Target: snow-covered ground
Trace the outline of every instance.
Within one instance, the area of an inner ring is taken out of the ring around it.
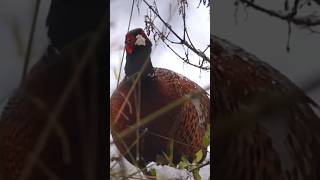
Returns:
[[[192,173],[191,173],[186,170],[181,170],[167,166],[158,166],[153,163],[152,163],[147,167],[153,167],[156,171],[156,176],[157,180],[173,180],[178,179],[189,180],[193,180],[193,178]],[[139,171],[139,169],[138,169],[130,163],[124,158],[121,158],[121,162],[124,167],[125,167],[126,171],[126,175],[128,175]],[[203,180],[208,180],[208,179],[210,175],[210,166],[208,165],[200,169],[200,175]],[[115,145],[110,145],[110,157],[118,157],[119,153]],[[111,168],[114,164],[116,164],[113,169],[112,167],[112,172],[118,172],[121,168],[120,163],[114,161],[110,163]],[[210,160],[210,147],[207,148],[209,152],[203,162],[204,163]],[[112,142],[112,137],[110,134],[110,142]],[[139,173],[140,176],[143,177],[142,173]]]

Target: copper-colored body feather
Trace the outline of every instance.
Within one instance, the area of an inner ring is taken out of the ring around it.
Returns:
[[[111,131],[115,139],[119,134],[137,122],[137,111],[140,103],[140,117],[141,121],[145,117],[170,104],[188,94],[199,91],[202,91],[200,96],[196,97],[161,115],[139,129],[141,136],[139,143],[139,147],[140,161],[138,161],[140,166],[145,166],[147,162],[156,161],[156,155],[162,156],[164,151],[169,156],[171,141],[168,139],[174,139],[174,163],[180,161],[181,156],[184,155],[188,158],[192,159],[195,153],[201,149],[206,153],[206,147],[203,147],[203,137],[207,126],[209,122],[209,99],[204,90],[195,83],[184,77],[172,71],[161,68],[155,68],[155,78],[151,80],[142,80],[140,85],[136,86],[134,91],[130,97],[123,111],[119,112],[121,106],[132,85],[130,81],[125,80],[120,83],[119,87],[115,90],[110,99],[111,119]],[[130,157],[129,152],[136,159],[136,136],[135,131],[122,139],[126,146],[126,148],[120,140],[116,140],[115,142],[120,152],[126,156],[129,161],[134,162]],[[140,87],[140,98],[135,98]],[[119,119],[116,119],[118,113],[121,113]],[[126,153],[129,147],[131,147],[128,154]]]
[[[216,146],[214,146],[215,161],[213,162],[215,169],[213,177],[217,179],[232,180],[236,179],[241,180],[253,180],[264,179],[281,180],[302,179],[315,180],[320,179],[320,120],[313,111],[310,105],[316,105],[303,92],[288,79],[279,72],[267,64],[259,60],[254,56],[246,52],[242,49],[228,42],[217,37],[213,37],[212,41],[213,47],[211,50],[211,59],[213,59],[213,88],[214,94],[213,117],[215,120],[213,127],[221,128],[228,127],[223,125],[224,121],[232,118],[233,125],[242,130],[234,131],[224,136],[215,136],[215,128],[213,131],[213,135]],[[289,102],[278,107],[277,104],[257,116],[251,124],[246,119],[233,117],[243,111],[246,111],[252,114],[252,110],[262,104],[260,100],[267,101],[275,97],[279,98],[289,96],[286,100]]]

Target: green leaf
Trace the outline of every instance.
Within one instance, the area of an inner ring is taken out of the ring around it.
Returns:
[[[151,175],[152,176],[156,176],[156,171],[153,167],[150,171]]]
[[[179,161],[178,168],[181,169],[185,169],[189,170],[190,163],[187,158],[183,155],[181,157],[180,163]]]
[[[199,173],[199,170],[195,170],[192,172],[195,180],[201,180],[201,177]]]
[[[204,138],[203,141],[203,145],[204,147],[208,147],[210,143],[210,139],[208,138]]]
[[[168,162],[170,162],[170,157],[164,152],[162,152],[164,159]]]
[[[199,150],[195,155],[195,160],[194,158],[193,163],[199,163],[203,157],[203,153],[202,150]]]
[[[181,169],[186,169],[186,168],[188,165],[186,162],[180,161],[178,165],[178,168]]]
[[[162,152],[162,155],[167,163],[166,163],[167,165],[172,167],[176,167],[176,165],[174,165],[173,161],[174,143],[173,138],[170,143],[168,155],[166,152]]]
[[[190,163],[188,159],[184,156],[182,156],[181,159],[181,161],[187,163],[189,166]]]
[[[169,155],[168,156],[165,152],[161,152],[163,153],[163,156],[166,161],[168,166],[173,167],[175,167],[173,163],[173,156]]]
[[[202,141],[203,145],[203,146],[208,147],[210,144],[210,125],[208,125],[204,136],[203,139],[203,143]]]

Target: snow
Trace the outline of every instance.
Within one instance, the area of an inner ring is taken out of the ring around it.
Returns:
[[[157,180],[174,180],[179,179],[192,180],[192,173],[189,172],[185,170],[180,170],[167,166],[158,166],[155,168],[157,172],[156,177]]]
[[[151,169],[152,168],[156,170],[156,179],[159,180],[172,180],[181,179],[192,180],[194,179],[191,173],[186,170],[179,170],[179,169],[167,166],[156,165],[154,162],[148,164],[147,169]],[[139,171],[137,168],[130,163],[124,158],[121,158],[120,162],[121,162],[126,170],[125,174],[128,175]],[[201,177],[203,180],[207,180],[209,178],[210,174],[210,166],[208,165],[201,168],[199,173]],[[110,157],[117,157],[119,156],[119,152],[115,145],[113,144],[111,145],[110,146]],[[209,145],[207,155],[203,163],[210,161],[210,147]],[[115,172],[119,172],[121,168],[120,167],[118,162],[117,165],[110,171]],[[114,161],[109,163],[111,167],[113,166],[115,162]],[[110,133],[110,142],[112,142],[112,137]],[[143,176],[142,172],[137,174]]]

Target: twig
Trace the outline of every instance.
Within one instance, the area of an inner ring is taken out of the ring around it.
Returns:
[[[32,50],[32,46],[35,32],[35,30],[37,19],[38,14],[40,7],[41,0],[37,0],[35,10],[31,27],[28,43],[27,50],[25,58],[25,63],[23,67],[23,70],[21,80],[21,85],[24,82],[28,69],[30,58]]]
[[[210,165],[210,161],[209,161],[205,163],[200,165],[201,166],[198,166],[188,171],[191,172],[192,172],[196,170],[200,169],[205,166]]]
[[[160,115],[168,111],[169,111],[183,103],[189,100],[202,93],[203,92],[202,90],[198,90],[198,91],[193,92],[182,97],[174,101],[168,105],[150,114],[141,120],[139,125],[136,124],[128,128],[120,133],[118,138],[120,137],[122,138],[128,135],[134,131],[138,128],[150,122]],[[209,89],[210,86],[209,86],[204,89]]]
[[[121,74],[123,63],[124,56],[125,52],[125,48],[123,48],[122,58],[121,59],[120,68],[117,80],[117,87],[118,87],[121,76]],[[132,5],[130,14],[128,26],[127,31],[128,32],[130,28],[132,17],[133,9],[134,5],[134,1],[136,0],[132,0]]]
[[[162,22],[170,31],[172,33],[173,33],[176,38],[180,40],[180,42],[186,46],[195,53],[206,61],[209,62],[210,62],[210,59],[205,55],[201,52],[200,52],[189,44],[189,43],[180,37],[171,27],[168,23],[166,23],[158,13],[157,11],[153,9],[153,8],[149,3],[144,0],[143,1],[149,8]]]
[[[294,7],[293,10],[291,13],[283,14],[277,12],[273,10],[267,9],[254,3],[254,2],[246,0],[238,0],[241,2],[252,8],[265,13],[273,17],[277,17],[278,18],[286,21],[291,22],[297,25],[310,26],[316,26],[320,25],[320,19],[312,19],[311,16],[299,17],[297,17],[295,16],[297,12],[296,12]]]

